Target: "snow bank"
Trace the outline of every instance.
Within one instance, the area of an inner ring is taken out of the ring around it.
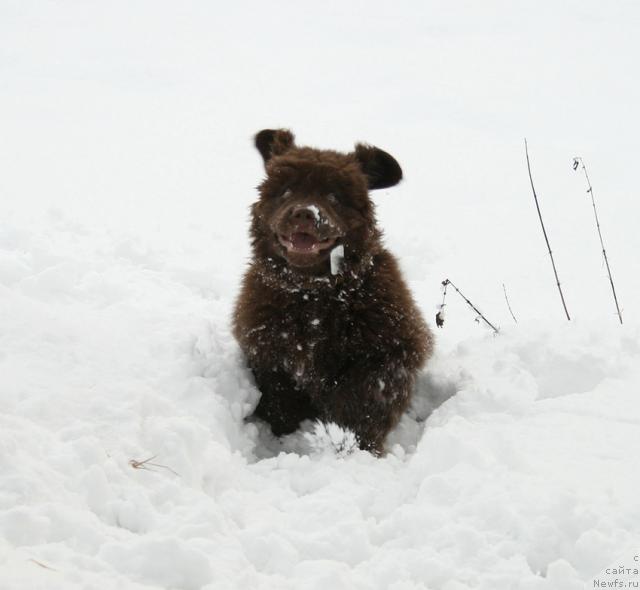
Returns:
[[[199,225],[168,242],[164,236],[137,236],[78,224],[54,212],[42,224],[0,223],[0,578],[1,590],[32,588],[230,589],[234,588],[464,590],[476,589],[569,590],[578,588],[621,555],[637,548],[640,518],[637,497],[640,475],[639,331],[637,326],[521,325],[496,337],[483,333],[440,351],[421,377],[415,402],[389,441],[387,457],[379,459],[353,449],[347,434],[334,427],[306,424],[300,432],[278,441],[261,424],[245,421],[259,398],[229,331],[229,313],[241,269],[232,258],[211,254],[229,246]],[[434,302],[419,301],[428,312]]]

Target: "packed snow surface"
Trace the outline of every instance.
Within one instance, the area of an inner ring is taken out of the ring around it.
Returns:
[[[161,248],[134,237],[72,224],[63,216],[51,215],[44,226],[0,225],[0,324],[1,441],[0,502],[2,590],[32,588],[437,588],[452,590],[470,588],[574,589],[636,542],[640,518],[638,457],[640,357],[637,328],[562,326],[551,329],[530,326],[476,335],[437,355],[420,378],[415,403],[389,441],[389,454],[380,460],[355,449],[354,438],[334,425],[305,425],[302,431],[278,441],[260,424],[245,421],[259,397],[228,328],[234,278],[217,273],[216,242],[203,226],[190,228],[189,240]]]
[[[5,0],[0,10],[0,590],[284,590],[581,590],[604,569],[631,563],[640,553],[640,275],[637,179],[638,103],[639,7],[634,3],[541,2],[515,8],[499,2],[305,3],[54,2]],[[387,246],[397,255],[418,304],[431,324],[442,301],[441,282],[448,277],[501,331],[494,336],[451,288],[447,294],[445,326],[437,331],[436,354],[419,377],[414,403],[388,441],[388,453],[379,459],[357,449],[353,435],[332,424],[304,424],[300,431],[279,440],[250,416],[259,396],[230,331],[230,313],[249,254],[248,210],[264,171],[250,136],[264,127],[291,127],[301,144],[350,151],[356,141],[370,142],[398,157],[406,177],[400,186],[373,194]],[[572,320],[565,321],[531,195],[521,140],[527,135],[533,173]],[[618,324],[584,179],[570,168],[577,155],[587,164],[625,322]],[[518,323],[514,323],[504,300],[503,283]]]

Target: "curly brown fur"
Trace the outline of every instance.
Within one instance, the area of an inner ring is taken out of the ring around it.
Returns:
[[[286,130],[262,130],[254,140],[265,162],[267,177],[259,187],[260,197],[252,207],[251,233],[253,257],[236,304],[233,321],[234,332],[262,395],[255,414],[270,424],[275,436],[293,432],[305,418],[333,422],[356,433],[360,447],[380,455],[388,432],[395,426],[410,402],[416,374],[432,353],[433,339],[404,282],[394,257],[384,248],[368,191],[398,184],[403,172],[393,157],[373,146],[357,145],[355,151],[348,154],[295,146],[293,133]],[[330,255],[335,246],[343,245],[345,255],[338,275],[331,272]]]

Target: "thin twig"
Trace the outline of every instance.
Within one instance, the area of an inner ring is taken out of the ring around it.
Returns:
[[[504,296],[509,310],[512,317],[515,323],[519,323],[518,322],[512,310],[507,294],[505,284],[504,286],[504,283],[502,284],[503,288]]]
[[[29,561],[32,562],[42,568],[45,569],[52,571],[59,571],[33,558],[29,558],[28,562]]]
[[[132,468],[137,469],[153,471],[153,469],[149,469],[149,466],[151,466],[165,469],[180,477],[178,473],[168,466],[162,465],[155,463],[151,463],[152,460],[156,458],[155,455],[143,461],[139,461],[132,459],[128,462]]]
[[[580,163],[584,173],[588,188],[586,192],[590,194],[598,233],[604,259],[608,274],[608,276],[611,286],[617,313],[620,323],[623,324],[621,312],[618,301],[607,255],[602,236],[601,229],[596,207],[593,191],[584,161],[581,157],[575,157],[573,161],[573,168],[575,171]]]
[[[530,164],[528,150],[527,141],[525,137],[525,147],[527,164],[529,176],[535,202],[543,233],[548,249],[557,285],[560,295],[562,303],[567,319],[570,320],[570,318],[561,287],[551,248],[543,221],[538,200],[533,181]]]
[[[493,329],[496,334],[499,333],[499,329],[497,328],[490,322],[488,320],[470,300],[462,294],[462,293],[449,279],[445,279],[445,281],[443,281],[443,285],[445,285],[445,287],[450,284],[456,291],[464,300],[478,315],[487,325]]]
[[[436,315],[436,326],[439,328],[443,327],[445,318],[445,308],[446,302],[447,288],[448,282],[446,281],[442,281],[443,288],[443,298],[439,310]]]

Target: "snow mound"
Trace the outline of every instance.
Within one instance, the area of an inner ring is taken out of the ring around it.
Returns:
[[[389,439],[387,456],[377,459],[357,449],[353,435],[332,424],[303,424],[299,432],[276,440],[262,423],[248,419],[259,397],[229,330],[229,314],[240,271],[231,262],[209,256],[219,244],[204,230],[192,229],[168,248],[149,239],[79,226],[57,215],[41,225],[0,224],[0,586],[5,590],[32,588],[230,589],[235,588],[489,589],[556,590],[576,589],[637,543],[640,518],[637,495],[640,477],[638,445],[640,365],[637,327],[527,326],[466,340],[447,352],[441,350],[420,377],[413,405]]]

